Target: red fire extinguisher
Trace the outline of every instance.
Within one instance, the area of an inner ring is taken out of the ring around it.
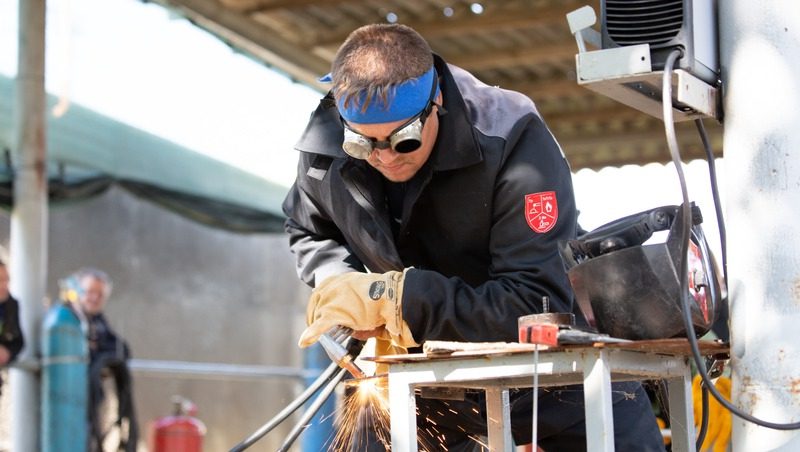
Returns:
[[[202,452],[203,446],[203,441],[206,431],[205,425],[198,419],[194,417],[197,411],[196,405],[189,400],[179,396],[172,398],[174,409],[173,415],[161,417],[155,420],[151,427],[151,444],[150,451],[155,452]]]

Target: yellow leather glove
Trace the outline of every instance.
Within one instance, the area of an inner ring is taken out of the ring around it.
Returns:
[[[377,357],[390,355],[407,354],[407,348],[402,346],[397,345],[390,339],[379,337],[375,337],[375,349],[374,353]],[[375,376],[387,374],[389,369],[389,365],[385,363],[377,363],[376,365]]]
[[[328,278],[319,286],[312,291],[307,308],[307,327],[301,335],[299,346],[305,348],[317,341],[320,336],[335,326],[348,327],[355,331],[367,331],[382,327],[394,344],[402,346],[417,346],[407,324],[403,319],[401,305],[404,277],[407,270],[402,272],[394,271],[381,274],[352,272]]]

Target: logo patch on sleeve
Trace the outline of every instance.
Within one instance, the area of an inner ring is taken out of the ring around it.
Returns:
[[[558,215],[558,207],[555,191],[548,191],[525,195],[525,214],[528,225],[537,233],[544,233],[553,228],[557,221]]]

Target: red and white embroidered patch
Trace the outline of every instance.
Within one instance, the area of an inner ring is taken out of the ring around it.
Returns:
[[[549,191],[530,194],[525,195],[525,214],[528,225],[537,233],[544,233],[553,228],[556,223],[558,216],[558,207],[555,191]]]

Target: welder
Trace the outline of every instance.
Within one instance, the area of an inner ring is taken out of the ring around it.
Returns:
[[[542,311],[542,298],[549,298],[551,312],[575,313],[578,324],[587,324],[578,309],[558,251],[558,242],[576,238],[577,216],[569,166],[557,142],[530,99],[518,93],[486,85],[467,72],[434,55],[424,38],[407,26],[381,23],[356,29],[338,50],[330,74],[322,79],[331,82],[331,90],[319,103],[296,147],[300,152],[297,178],[283,203],[291,250],[296,254],[299,277],[314,288],[307,307],[309,325],[300,338],[301,347],[309,346],[330,329],[339,326],[352,329],[357,338],[376,337],[379,352],[395,347],[413,350],[427,340],[474,342],[517,340],[517,318]],[[418,399],[420,440],[454,451],[480,448],[470,437],[487,435],[483,395],[475,393],[462,401]],[[547,450],[586,450],[583,388],[575,386],[547,390],[539,395],[538,445]],[[663,443],[647,397],[639,383],[614,383],[614,437],[617,450],[663,450]],[[531,443],[532,429],[531,390],[518,390],[511,395],[512,434],[517,444]]]

